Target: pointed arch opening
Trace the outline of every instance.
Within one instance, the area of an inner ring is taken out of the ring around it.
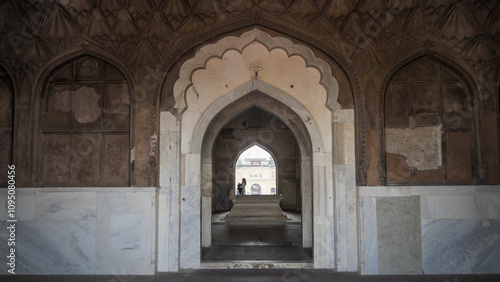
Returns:
[[[276,177],[277,173],[277,168],[275,159],[272,154],[263,147],[257,143],[256,143],[240,152],[240,153],[236,160],[234,176],[234,182],[239,184],[245,182],[245,187],[238,185],[235,186],[232,194],[239,195],[276,195],[278,190]]]

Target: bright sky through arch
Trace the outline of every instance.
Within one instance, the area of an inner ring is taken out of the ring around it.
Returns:
[[[248,158],[269,158],[271,155],[266,151],[260,147],[256,145],[254,145],[246,150],[241,154],[239,158],[243,160],[243,159]]]

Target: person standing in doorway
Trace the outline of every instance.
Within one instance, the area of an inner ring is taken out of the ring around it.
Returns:
[[[240,195],[245,195],[245,194],[246,179],[242,177],[242,182],[240,183],[238,183],[238,191]]]

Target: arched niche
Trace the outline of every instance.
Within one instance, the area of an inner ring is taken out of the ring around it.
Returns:
[[[0,68],[0,144],[2,144],[2,150],[0,150],[0,166],[6,169],[8,165],[13,164],[14,132],[14,111],[15,99],[13,83],[9,74],[1,65]],[[0,187],[7,187],[7,177],[2,177],[0,183]]]
[[[35,185],[39,185],[37,175],[40,168],[39,161],[40,156],[38,148],[40,145],[39,130],[42,125],[41,117],[41,113],[47,89],[47,84],[62,67],[68,64],[85,57],[93,58],[106,64],[111,66],[117,70],[127,83],[127,90],[130,101],[129,145],[128,152],[129,157],[129,180],[127,185],[135,186],[135,173],[131,171],[135,166],[135,150],[130,149],[135,147],[135,140],[136,107],[135,104],[136,98],[134,77],[125,63],[106,50],[89,41],[84,41],[79,45],[74,45],[58,55],[45,65],[36,78],[34,83],[31,102],[31,108],[36,110],[30,111],[31,128],[30,133],[30,154],[29,166],[31,174],[31,182]]]
[[[130,186],[130,165],[131,131],[133,120],[132,111],[133,107],[129,84],[124,74],[113,65],[104,60],[91,56],[83,55],[63,63],[53,69],[47,74],[40,97],[37,112],[36,121],[39,128],[35,137],[38,141],[38,149],[35,164],[37,185],[50,186]]]
[[[476,96],[474,82],[460,66],[437,54],[421,54],[409,59],[394,68],[384,82],[380,105],[384,134],[381,135],[381,166],[384,170],[381,176],[382,182],[391,185],[467,184],[475,184],[484,182],[484,168],[482,152],[482,143],[481,116],[477,114],[481,103]]]

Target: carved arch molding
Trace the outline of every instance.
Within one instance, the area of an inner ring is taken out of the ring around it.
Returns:
[[[353,68],[343,55],[328,45],[315,38],[284,25],[257,16],[244,19],[216,27],[210,31],[196,35],[182,44],[169,55],[159,72],[165,76],[157,79],[152,101],[151,122],[151,136],[158,136],[158,113],[161,109],[170,111],[175,115],[180,115],[187,107],[185,98],[186,90],[192,85],[191,76],[197,69],[204,69],[208,60],[214,57],[220,58],[230,49],[240,52],[251,43],[257,42],[265,46],[270,51],[276,48],[283,49],[290,56],[297,55],[304,59],[307,67],[314,67],[321,75],[320,84],[327,88],[327,101],[325,106],[332,111],[342,108],[337,100],[339,96],[339,89],[349,92],[353,96],[356,126],[356,145],[357,183],[365,186],[367,166],[365,134],[364,99],[361,94],[360,85]],[[151,173],[149,179],[150,185],[155,185],[157,170],[157,159],[156,154],[151,154],[150,159]],[[224,37],[215,44],[209,44],[199,47],[205,43],[211,42],[214,38],[221,38],[224,33],[235,33],[239,31],[245,32],[238,37],[232,36]],[[274,37],[258,28],[259,26],[284,35],[284,37]],[[228,41],[234,44],[231,48],[223,49],[217,43]],[[181,58],[190,57],[194,50],[199,51],[196,56],[186,61]],[[322,58],[316,56],[312,49],[321,52]],[[288,38],[305,43],[304,45],[294,43]],[[342,79],[336,80],[336,75],[341,75]],[[151,151],[155,151],[159,148],[152,147]],[[177,66],[177,62],[181,62],[182,67]],[[332,64],[336,69],[332,72]],[[173,80],[171,76],[178,78]],[[250,27],[254,28],[247,32]],[[325,57],[329,62],[325,61]]]

